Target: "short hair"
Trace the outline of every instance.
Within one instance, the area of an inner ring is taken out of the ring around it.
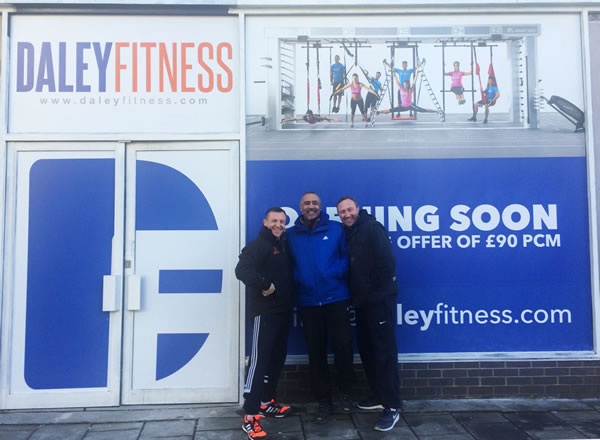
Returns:
[[[278,207],[272,207],[268,209],[265,214],[264,217],[265,221],[267,219],[270,213],[281,213],[286,214],[284,210],[282,208]]]
[[[342,201],[346,200],[350,200],[353,201],[357,208],[359,208],[359,205],[355,198],[349,195],[345,195],[340,198],[336,204],[336,208]]]
[[[402,64],[406,63],[407,65],[408,63],[408,61],[404,60],[406,61],[402,61]]]
[[[305,196],[309,194],[313,194],[320,198],[320,197],[317,192],[312,191],[308,191],[304,193],[303,193],[301,197],[301,199]]]

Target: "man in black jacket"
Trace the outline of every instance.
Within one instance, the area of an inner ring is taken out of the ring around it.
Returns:
[[[259,420],[265,416],[284,417],[291,412],[291,407],[279,405],[275,399],[276,387],[286,356],[294,287],[292,264],[285,234],[286,213],[280,208],[271,208],[266,213],[258,237],[243,249],[235,270],[236,277],[248,287],[248,313],[253,320],[252,350],[250,356],[249,367],[244,392],[245,401],[243,407],[245,411],[244,422],[242,427],[250,439],[258,439],[265,438],[267,434],[262,428]]]
[[[387,232],[383,226],[364,210],[360,210],[357,201],[352,196],[344,196],[338,201],[337,208],[338,214],[343,223],[347,239],[347,250],[350,261],[350,291],[356,314],[358,348],[373,397],[357,404],[360,409],[371,409],[384,408],[374,429],[381,431],[391,430],[399,419],[400,399],[396,338],[397,304],[396,298],[398,291],[395,269],[396,261]]]

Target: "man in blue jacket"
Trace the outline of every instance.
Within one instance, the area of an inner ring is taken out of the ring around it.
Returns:
[[[338,214],[343,223],[347,238],[347,248],[350,261],[350,287],[352,299],[356,311],[357,339],[359,351],[364,368],[373,396],[357,404],[360,409],[383,409],[375,428],[378,432],[391,430],[399,420],[399,410],[401,406],[398,369],[396,334],[397,320],[396,315],[398,287],[396,277],[396,261],[386,229],[364,210],[360,210],[357,201],[352,196],[344,196],[338,201],[337,208]]]
[[[349,313],[349,291],[347,286],[348,258],[346,252],[344,232],[341,223],[329,220],[329,216],[321,210],[321,200],[315,192],[307,192],[301,197],[300,208],[302,214],[287,232],[289,244],[294,262],[294,278],[296,282],[298,303],[308,349],[309,367],[312,389],[319,406],[314,422],[323,423],[329,419],[332,411],[332,389],[329,376],[327,343],[329,338],[335,361],[337,384],[342,396],[343,411],[351,411],[350,393],[353,380],[353,357],[352,334]]]

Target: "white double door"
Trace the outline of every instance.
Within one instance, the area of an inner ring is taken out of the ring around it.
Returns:
[[[233,273],[239,248],[240,221],[238,144],[234,142],[192,142],[188,143],[17,143],[9,145],[5,276],[3,300],[0,408],[24,408],[158,403],[237,402],[239,396],[240,348],[239,286]]]

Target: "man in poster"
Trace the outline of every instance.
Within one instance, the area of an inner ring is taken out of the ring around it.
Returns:
[[[360,355],[373,396],[357,404],[360,409],[371,409],[384,408],[374,429],[380,431],[390,431],[399,419],[400,400],[396,336],[396,311],[398,287],[395,273],[396,261],[386,229],[364,210],[360,210],[357,201],[352,196],[344,196],[337,203],[338,214],[343,223],[347,239],[347,250],[350,261],[350,291],[356,314],[358,346]]]

